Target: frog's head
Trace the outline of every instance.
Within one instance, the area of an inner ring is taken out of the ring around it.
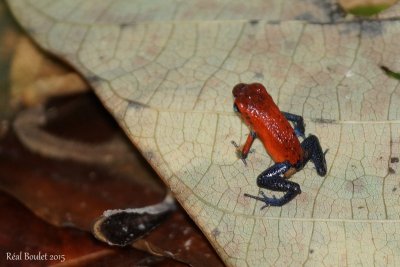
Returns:
[[[235,98],[239,96],[239,95],[243,95],[246,90],[246,89],[248,86],[249,85],[244,83],[240,83],[236,85],[235,85],[232,91],[232,93]]]
[[[266,89],[262,84],[258,83],[247,84],[243,83],[240,83],[233,87],[232,93],[234,97],[234,103],[233,107],[234,111],[239,113],[243,115],[250,111],[263,97],[266,93]]]
[[[239,99],[241,95],[243,95],[246,89],[247,85],[248,84],[240,83],[233,87],[232,93],[235,99],[234,100],[233,108],[236,113],[241,113],[241,111],[243,108],[240,102],[241,102]],[[239,107],[240,105],[240,109]]]

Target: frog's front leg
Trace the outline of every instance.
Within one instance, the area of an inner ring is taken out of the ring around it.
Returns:
[[[286,112],[281,112],[285,117],[288,121],[290,121],[294,123],[294,128],[296,135],[305,138],[305,129],[303,117],[298,115]]]
[[[299,184],[287,180],[283,178],[283,174],[285,174],[289,169],[293,168],[291,164],[287,161],[283,163],[277,163],[264,171],[257,178],[257,184],[259,187],[275,191],[285,192],[284,196],[280,198],[268,197],[262,192],[260,192],[261,196],[257,196],[246,194],[243,195],[263,202],[266,204],[262,208],[269,206],[281,206],[287,203],[293,199],[297,195],[301,193],[301,190]]]
[[[247,164],[245,160],[247,158],[248,154],[252,152],[251,149],[251,147],[256,137],[256,133],[255,132],[251,130],[246,140],[246,141],[241,150],[240,149],[239,145],[235,144],[237,143],[233,141],[231,143],[237,148],[237,152],[238,156],[243,162],[246,166]]]

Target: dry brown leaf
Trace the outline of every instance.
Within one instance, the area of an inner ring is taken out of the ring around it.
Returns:
[[[43,53],[31,40],[23,36],[17,42],[16,49],[11,68],[11,105],[15,107],[21,104],[27,106],[36,106],[44,103],[49,97],[72,94],[88,90],[88,84],[82,79],[80,75],[70,69],[63,64],[53,59],[47,54]]]
[[[0,189],[8,192],[20,201],[39,217],[56,226],[68,226],[85,230],[89,232],[96,218],[102,214],[104,210],[146,206],[161,200],[165,190],[158,182],[158,178],[125,138],[121,144],[123,135],[93,94],[87,94],[78,96],[59,99],[48,104],[47,111],[51,118],[45,125],[41,125],[40,130],[45,133],[38,134],[38,125],[31,121],[19,121],[20,126],[14,127],[14,131],[24,131],[30,143],[35,145],[31,153],[17,141],[12,129],[0,143]],[[147,246],[140,249],[155,253],[147,247],[157,248],[157,255],[173,258],[180,262],[185,262],[193,266],[204,266],[205,261],[212,262],[215,267],[223,264],[205,238],[184,213],[182,209],[177,209],[167,221],[160,221],[161,225],[155,231],[144,237]],[[125,259],[129,264],[130,260],[120,250],[105,259],[104,255],[92,259],[91,264],[101,264],[105,262],[107,266],[113,266],[113,258],[121,258],[122,263]],[[106,163],[100,159],[102,154],[111,153],[115,159]],[[13,244],[6,232],[7,242],[3,243],[3,248],[9,251]],[[103,146],[117,137],[120,142],[119,146]],[[17,121],[19,116],[33,115],[29,109],[17,115]],[[81,155],[77,157],[74,150],[78,150],[85,158],[92,157],[89,164]],[[20,231],[23,225],[15,224],[15,231]],[[80,258],[89,258],[91,254],[85,255]],[[78,144],[87,148],[76,148]],[[75,144],[69,145],[73,139]],[[54,251],[60,248],[55,246]],[[38,155],[41,150],[42,156]]]
[[[39,219],[26,208],[4,192],[0,191],[0,211],[4,219],[0,221],[0,252],[2,255],[0,262],[0,266],[114,266],[135,266],[146,263],[146,266],[159,266],[163,263],[170,263],[166,266],[182,266],[177,262],[157,257],[135,249],[124,250],[119,248],[111,248],[94,240],[88,232],[84,232],[76,229],[55,227]]]
[[[2,60],[6,59],[7,58],[13,53],[15,49],[15,45],[18,41],[20,34],[14,30],[12,29],[7,28],[1,36],[0,39],[1,44],[2,44],[0,48],[0,56]]]

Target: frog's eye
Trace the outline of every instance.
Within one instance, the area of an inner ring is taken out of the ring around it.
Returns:
[[[233,104],[233,110],[238,113],[240,113],[240,110],[239,110],[237,105],[235,104]]]

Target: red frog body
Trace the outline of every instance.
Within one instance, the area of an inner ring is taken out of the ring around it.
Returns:
[[[303,158],[303,151],[299,141],[294,130],[288,121],[281,112],[262,84],[255,83],[248,86],[236,86],[233,91],[233,94],[235,98],[234,102],[241,112],[243,120],[256,133],[258,138],[260,139],[268,153],[275,162],[283,162],[288,160],[293,166]]]
[[[269,198],[261,191],[261,197],[246,194],[244,195],[264,202],[268,206],[281,206],[287,203],[297,195],[301,193],[300,186],[296,183],[289,181],[283,178],[288,178],[302,168],[310,160],[313,162],[320,176],[325,176],[327,170],[325,157],[317,137],[313,135],[308,136],[301,144],[297,136],[304,137],[304,125],[303,118],[297,115],[281,111],[268,93],[263,85],[258,83],[248,84],[240,83],[234,87],[232,92],[234,97],[234,110],[239,113],[241,117],[250,129],[250,133],[244,145],[239,151],[239,156],[244,162],[250,150],[252,144],[255,138],[259,138],[268,153],[276,164],[266,170],[258,176],[257,181],[258,186],[272,190],[286,192],[282,198]],[[288,120],[292,121],[295,125],[294,129]],[[232,142],[238,148],[239,146]]]

